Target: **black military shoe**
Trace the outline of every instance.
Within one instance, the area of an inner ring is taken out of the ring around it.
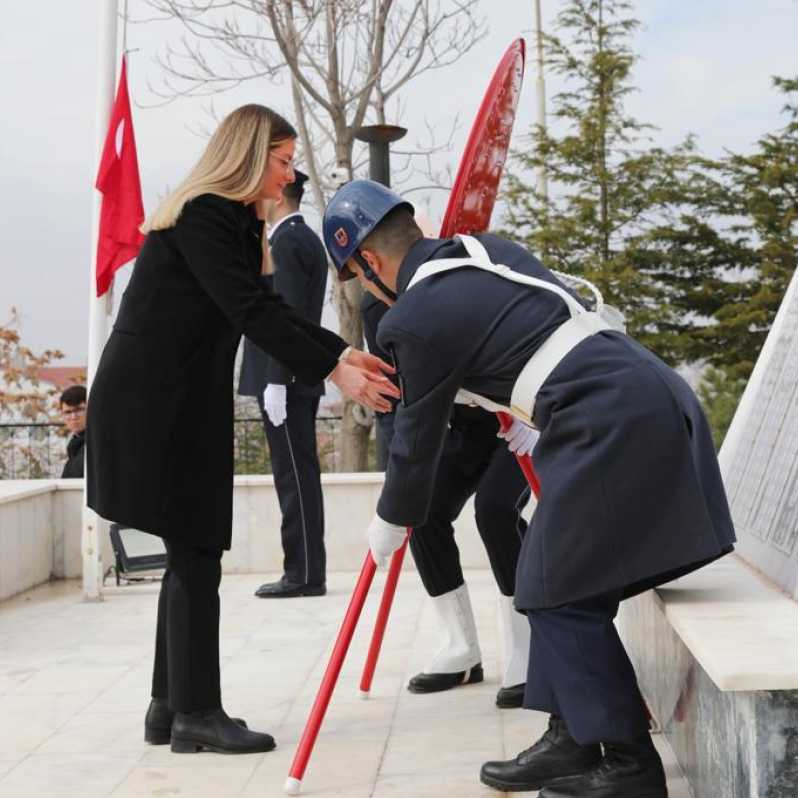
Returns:
[[[515,759],[506,761],[488,761],[481,767],[480,776],[482,783],[503,791],[530,791],[558,783],[562,780],[591,771],[601,760],[601,747],[597,744],[581,746],[575,742],[568,732],[564,721],[551,715],[548,729],[538,742],[518,755]]]
[[[512,708],[522,708],[526,684],[524,683],[508,687],[502,687],[498,692],[496,698],[496,706],[501,709]]]
[[[464,671],[452,673],[420,673],[411,678],[408,684],[408,691],[415,693],[430,693],[448,690],[462,685],[479,683],[483,681],[484,675],[481,663]]]
[[[201,716],[184,713],[176,713],[172,724],[171,735],[171,751],[175,753],[194,753],[204,749],[218,753],[239,754],[266,752],[275,749],[275,741],[271,735],[252,731],[238,724],[220,708],[209,714]]]
[[[262,598],[287,598],[307,596],[322,596],[326,594],[326,584],[315,584],[297,583],[290,580],[283,576],[278,582],[262,584],[255,592],[255,596]]]
[[[162,699],[153,698],[145,716],[145,732],[144,736],[145,742],[154,745],[164,745],[170,743],[172,724],[175,714],[169,707],[167,702]],[[234,722],[247,729],[247,723],[241,718],[233,718]]]
[[[550,786],[540,792],[539,798],[667,798],[668,794],[665,774],[660,757],[651,743],[649,751],[641,752],[640,747],[635,745],[605,744],[605,754],[603,760],[592,770],[578,777],[571,778]]]

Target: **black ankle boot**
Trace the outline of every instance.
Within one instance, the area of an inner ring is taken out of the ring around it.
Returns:
[[[521,682],[521,684],[500,688],[497,694],[495,703],[497,707],[501,709],[520,708],[523,706],[523,702],[526,684]]]
[[[151,702],[145,716],[145,727],[144,736],[145,742],[154,745],[161,745],[170,743],[171,733],[171,728],[174,714],[164,699],[152,698]]]
[[[170,743],[172,725],[175,713],[170,709],[166,700],[153,697],[145,716],[145,729],[144,736],[145,742],[154,745],[164,745]],[[248,728],[246,722],[238,717],[232,720],[244,728]]]
[[[568,732],[564,720],[551,715],[548,729],[534,745],[519,754],[515,759],[506,761],[488,761],[481,767],[480,780],[487,785],[503,791],[521,791],[538,790],[547,785],[557,783],[564,778],[587,772],[601,761],[601,749],[598,744],[581,746],[575,742]]]
[[[539,798],[667,798],[668,794],[665,774],[660,757],[653,744],[648,733],[632,743],[605,743],[604,748],[604,757],[598,766],[587,773],[550,786],[540,792]]]
[[[430,693],[448,690],[463,685],[479,683],[484,680],[483,666],[479,663],[467,670],[453,673],[420,673],[412,677],[409,681],[407,689],[413,693]]]
[[[223,709],[219,708],[211,713],[200,715],[176,712],[171,729],[171,750],[175,753],[194,753],[204,749],[219,753],[240,754],[264,752],[274,750],[275,740],[268,734],[255,732],[243,727],[227,716]]]

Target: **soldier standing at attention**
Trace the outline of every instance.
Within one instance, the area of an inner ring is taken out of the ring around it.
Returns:
[[[275,486],[282,514],[281,537],[284,554],[283,577],[276,582],[262,585],[254,595],[263,598],[282,598],[325,595],[326,561],[324,542],[324,512],[315,424],[320,398],[324,393],[324,381],[306,384],[283,362],[265,352],[245,337],[238,394],[257,397],[269,448]],[[273,272],[261,275],[261,284],[278,294],[302,317],[316,324],[320,323],[327,281],[328,264],[323,244],[314,231],[308,226],[299,210],[308,176],[295,168],[295,179],[283,189],[281,201],[272,205],[268,238]]]

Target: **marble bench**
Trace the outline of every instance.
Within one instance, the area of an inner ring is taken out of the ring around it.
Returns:
[[[731,555],[712,565],[661,588],[622,603],[618,626],[637,670],[642,691],[675,752],[697,798],[795,798],[798,794],[798,604],[736,555]]]

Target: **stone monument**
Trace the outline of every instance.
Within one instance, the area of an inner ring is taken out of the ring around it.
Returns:
[[[719,458],[738,538],[737,553],[779,586],[793,598],[798,600],[798,278],[794,274],[745,390],[721,450]]]

